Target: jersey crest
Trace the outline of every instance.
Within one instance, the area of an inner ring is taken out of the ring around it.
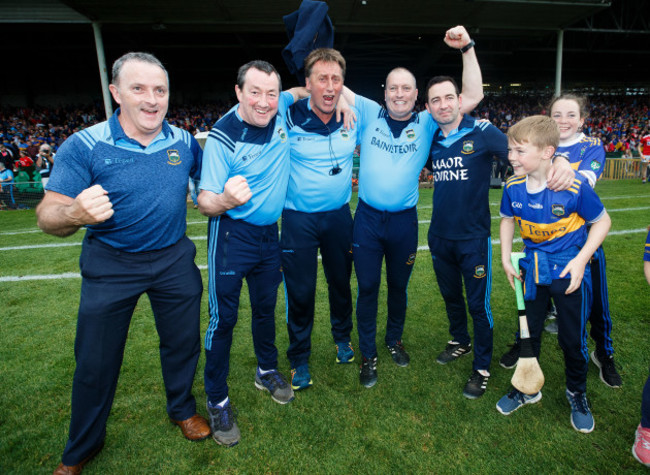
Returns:
[[[468,140],[463,142],[461,153],[466,154],[471,154],[475,152],[474,147],[474,141],[472,140]]]
[[[168,158],[167,163],[170,165],[177,166],[175,165],[180,165],[182,162],[180,155],[178,151],[173,149],[171,150],[167,150],[167,154]]]

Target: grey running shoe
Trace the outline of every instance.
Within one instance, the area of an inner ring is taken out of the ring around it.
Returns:
[[[544,328],[545,331],[552,334],[557,334],[558,332],[558,327],[557,318],[554,316],[547,318],[547,322],[548,322]]]
[[[236,445],[240,439],[240,431],[236,423],[236,418],[229,400],[223,408],[219,407],[213,407],[207,403],[207,409],[209,418],[209,422],[213,438],[218,444],[230,447]]]
[[[264,374],[260,374],[256,370],[255,385],[257,389],[270,392],[273,400],[280,404],[286,404],[290,402],[294,399],[294,392],[284,376],[278,370],[273,370]]]

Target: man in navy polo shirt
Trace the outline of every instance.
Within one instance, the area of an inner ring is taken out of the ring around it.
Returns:
[[[200,174],[202,153],[198,143],[188,132],[169,125],[164,120],[168,108],[169,88],[167,72],[155,57],[146,53],[128,53],[114,62],[110,90],[120,107],[110,119],[73,135],[60,146],[45,196],[36,211],[39,227],[47,233],[63,237],[74,234],[80,227],[87,227],[80,258],[82,283],[75,344],[76,367],[72,393],[72,411],[68,442],[55,474],[80,473],[87,462],[103,448],[107,419],[113,402],[131,317],[141,294],[148,293],[160,340],[160,355],[167,400],[167,411],[172,422],[180,426],[185,437],[191,440],[205,439],[211,434],[206,419],[196,413],[195,401],[191,389],[200,351],[199,319],[202,288],[201,275],[194,262],[196,247],[186,236],[186,190],[189,177]]]

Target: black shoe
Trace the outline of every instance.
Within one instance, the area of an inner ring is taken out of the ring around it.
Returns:
[[[471,399],[476,399],[480,397],[485,393],[487,386],[489,376],[483,376],[478,370],[474,370],[472,374],[464,387],[463,394],[466,398]]]
[[[405,350],[402,342],[398,341],[392,346],[387,345],[387,348],[391,354],[393,360],[397,365],[401,367],[405,367],[409,365],[410,360],[410,356],[408,354]]]
[[[509,351],[502,355],[499,361],[500,366],[506,369],[511,369],[515,367],[517,363],[519,357],[520,349],[519,341],[518,338],[511,347]]]
[[[600,370],[600,379],[607,385],[613,388],[620,388],[622,384],[622,379],[617,370],[614,363],[614,356],[599,356],[594,350],[591,354],[591,358],[594,363]]]
[[[362,357],[362,363],[360,367],[360,383],[367,388],[370,388],[376,384],[377,380],[377,358],[376,356],[372,358],[368,358]]]
[[[464,355],[471,353],[471,343],[464,345],[456,342],[450,341],[447,345],[445,350],[439,354],[436,360],[439,364],[446,364]]]

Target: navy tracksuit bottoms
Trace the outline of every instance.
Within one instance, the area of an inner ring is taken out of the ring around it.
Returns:
[[[418,233],[418,220],[416,207],[397,212],[379,211],[360,200],[354,217],[353,248],[353,257],[358,286],[358,295],[356,304],[357,326],[359,337],[359,347],[364,357],[371,358],[377,355],[376,341],[378,298],[381,280],[382,262],[386,258],[387,303],[387,317],[385,343],[391,347],[402,339],[407,305],[407,287],[417,253]]]
[[[320,248],[324,273],[327,281],[330,310],[331,333],[335,342],[340,343],[349,342],[352,329],[352,303],[350,285],[352,262],[351,246],[353,221],[348,203],[337,210],[309,213],[286,209],[282,213],[281,241],[283,274],[287,304],[287,324],[290,343],[287,352],[287,356],[293,368],[308,363],[311,349],[311,334],[314,322],[316,284],[318,264],[318,249]]]
[[[206,364],[204,374],[206,392],[209,401],[216,405],[228,396],[227,378],[229,371],[229,361],[234,327],[237,321],[240,296],[243,278],[247,281],[251,306],[251,323],[254,348],[259,367],[264,370],[277,369],[277,350],[275,344],[275,310],[278,286],[281,281],[281,266],[277,224],[258,226],[223,215],[209,219],[208,235],[209,303],[210,321],[205,337]]]

